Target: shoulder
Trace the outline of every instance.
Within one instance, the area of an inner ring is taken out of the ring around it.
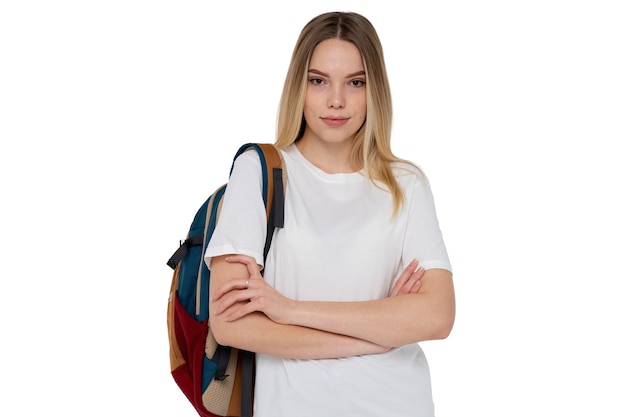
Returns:
[[[248,178],[253,177],[261,177],[262,173],[262,168],[261,159],[258,153],[253,149],[248,149],[240,154],[234,159],[231,170],[230,178],[243,176]]]
[[[236,157],[233,162],[228,181],[228,188],[231,189],[247,188],[249,186],[257,187],[262,182],[262,170],[260,156],[253,150],[247,150]]]
[[[405,199],[409,207],[419,206],[426,203],[431,204],[434,200],[430,182],[427,175],[422,168],[418,165],[409,161],[399,161],[392,164],[394,175],[399,186],[403,191]]]
[[[424,185],[428,185],[428,179],[423,169],[413,162],[404,160],[399,160],[401,161],[392,162],[391,166],[395,177],[398,182],[403,185],[408,185],[410,184],[415,185],[419,184]]]
[[[259,156],[257,152],[251,148],[250,148],[239,155],[234,162],[234,165],[241,165],[254,167],[256,166],[260,167],[261,165]]]

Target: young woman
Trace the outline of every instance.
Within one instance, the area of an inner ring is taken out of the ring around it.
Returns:
[[[418,342],[446,338],[454,325],[455,305],[451,268],[439,225],[428,180],[414,164],[394,156],[390,148],[392,110],[390,93],[381,45],[372,24],[360,14],[336,12],[317,16],[304,27],[297,42],[285,82],[279,112],[276,143],[287,165],[285,227],[276,231],[265,265],[262,256],[266,231],[265,211],[261,196],[261,168],[257,154],[249,152],[238,158],[230,177],[220,220],[204,258],[212,270],[210,324],[218,342],[257,353],[254,417],[434,416],[428,365]]]

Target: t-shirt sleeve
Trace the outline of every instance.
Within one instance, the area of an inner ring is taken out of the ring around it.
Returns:
[[[241,254],[254,257],[259,265],[263,265],[263,250],[266,233],[266,213],[262,195],[262,174],[260,160],[257,153],[252,151],[247,151],[238,157],[235,162],[223,197],[221,209],[216,227],[207,247],[204,258],[209,268],[212,257],[230,254]]]
[[[452,271],[451,265],[443,238],[436,212],[434,200],[430,184],[426,176],[422,175],[417,178],[408,201],[409,209],[403,252],[404,263],[408,264],[414,258],[419,261],[420,265],[426,269],[440,268]]]

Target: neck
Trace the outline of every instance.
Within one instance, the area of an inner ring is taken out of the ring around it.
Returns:
[[[347,141],[339,143],[332,143],[307,139],[304,137],[296,143],[301,154],[311,163],[323,171],[330,174],[341,173],[352,173],[357,171],[352,164],[351,159],[352,141]]]

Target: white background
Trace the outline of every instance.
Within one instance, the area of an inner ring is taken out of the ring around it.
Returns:
[[[394,151],[420,164],[431,178],[441,224],[455,270],[458,310],[456,326],[448,340],[423,343],[430,361],[438,417],[477,416],[626,416],[624,340],[625,169],[623,144],[626,137],[626,16],[619,1],[343,1],[289,2],[137,1],[14,1],[0,4],[0,147],[2,298],[1,306],[2,416],[192,416],[196,415],[170,376],[165,314],[172,271],[164,264],[184,236],[195,211],[213,189],[225,182],[235,149],[246,141],[273,142],[278,100],[293,45],[303,25],[320,12],[351,9],[370,17],[383,42],[394,96]]]

